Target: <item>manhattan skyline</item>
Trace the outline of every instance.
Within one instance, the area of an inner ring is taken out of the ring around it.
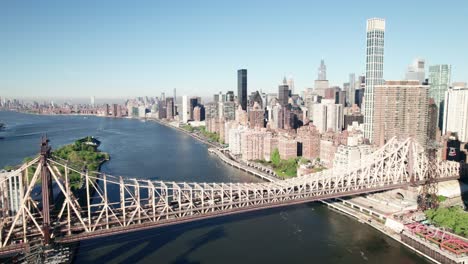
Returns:
[[[131,4],[113,1],[91,2],[87,4],[55,3],[47,1],[25,5],[20,2],[0,4],[1,36],[5,41],[0,42],[0,56],[3,62],[0,67],[0,96],[15,97],[104,97],[118,98],[145,95],[156,95],[176,88],[179,95],[196,92],[203,96],[227,90],[237,90],[236,71],[242,68],[249,70],[248,93],[257,90],[274,93],[283,76],[293,75],[297,92],[313,86],[320,60],[324,58],[330,84],[339,86],[348,81],[348,73],[365,74],[365,50],[366,18],[383,17],[386,21],[384,80],[403,79],[407,66],[417,57],[425,59],[427,67],[436,64],[452,64],[452,82],[468,80],[468,64],[464,59],[463,48],[468,29],[463,26],[463,12],[468,4],[454,1],[446,1],[443,6],[435,6],[423,1],[372,5],[372,1],[320,3],[290,2],[286,5],[258,1],[241,4],[230,4],[205,1],[195,4],[188,2],[183,6],[165,2]]]

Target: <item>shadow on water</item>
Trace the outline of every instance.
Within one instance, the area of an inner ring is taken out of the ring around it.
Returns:
[[[460,165],[460,181],[468,185],[468,164],[464,162],[461,162]],[[463,189],[463,187],[464,186],[460,185],[461,190],[461,194],[465,210],[468,210],[468,191]]]
[[[133,232],[123,235],[117,235],[106,238],[93,240],[82,248],[81,244],[77,253],[79,261],[98,263],[135,263],[140,262],[150,255],[153,254],[167,244],[174,241],[180,236],[192,230],[213,227],[209,231],[197,236],[196,238],[188,242],[187,249],[179,253],[171,263],[178,264],[183,264],[187,263],[194,264],[199,262],[190,261],[188,258],[190,254],[208,243],[218,240],[226,236],[226,233],[223,225],[230,223],[251,219],[256,217],[274,215],[286,210],[294,210],[319,205],[313,202],[303,205],[298,205],[283,207],[274,208],[209,219],[193,222],[164,227],[143,231]],[[96,249],[96,252],[105,251],[107,247],[112,247],[112,245],[119,245],[99,256],[92,259],[81,259],[79,255],[90,256]],[[127,255],[122,259],[123,254]],[[106,246],[101,248],[101,244]]]

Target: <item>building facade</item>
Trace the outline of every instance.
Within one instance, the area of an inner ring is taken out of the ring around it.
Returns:
[[[429,95],[428,86],[420,85],[418,81],[387,81],[385,85],[376,86],[374,92],[375,96],[374,123],[373,145],[382,146],[390,139],[395,136],[400,139],[404,139],[411,137],[415,139],[423,146],[427,146],[427,136]]]
[[[247,110],[247,70],[245,69],[239,69],[237,75],[238,73],[238,93],[237,95],[238,103],[242,108],[243,110]]]
[[[445,94],[445,105],[443,127],[443,135],[448,134],[448,132],[454,132],[458,134],[458,139],[462,142],[468,142],[468,88],[464,88],[460,89],[449,89]]]
[[[429,66],[429,86],[430,84],[429,93],[429,97],[434,99],[434,102],[438,108],[438,126],[441,131],[443,127],[443,119],[444,115],[443,112],[445,107],[444,106],[445,92],[449,89],[451,81],[451,65],[443,64],[441,65],[437,65]]]
[[[367,20],[367,37],[366,60],[366,74],[365,78],[364,105],[364,111],[365,137],[373,141],[374,103],[375,98],[374,91],[375,86],[384,84],[383,76],[384,56],[384,46],[385,24],[385,20],[380,18],[374,18]]]

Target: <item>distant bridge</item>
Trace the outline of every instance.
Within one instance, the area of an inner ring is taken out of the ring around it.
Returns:
[[[206,183],[141,180],[113,176],[97,172],[85,172],[69,167],[66,162],[51,157],[47,139],[43,141],[39,157],[23,165],[18,169],[9,173],[6,178],[0,181],[0,202],[5,209],[0,214],[0,255],[16,252],[27,251],[29,246],[35,244],[66,243],[170,225],[262,209],[309,202],[319,200],[425,184],[427,182],[430,165],[437,181],[459,179],[460,163],[444,161],[435,161],[430,164],[422,147],[412,140],[398,141],[392,138],[387,144],[349,169],[343,170],[337,168],[290,179],[265,183]],[[72,172],[79,174],[85,185],[78,191],[72,191],[69,176]],[[34,195],[33,191],[40,187],[41,191]],[[16,203],[17,209],[7,207]],[[52,199],[54,190],[58,199]]]

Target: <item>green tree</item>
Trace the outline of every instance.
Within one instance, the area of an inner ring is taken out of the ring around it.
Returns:
[[[273,152],[272,152],[270,157],[273,165],[277,166],[279,165],[281,160],[278,148],[275,148]]]

